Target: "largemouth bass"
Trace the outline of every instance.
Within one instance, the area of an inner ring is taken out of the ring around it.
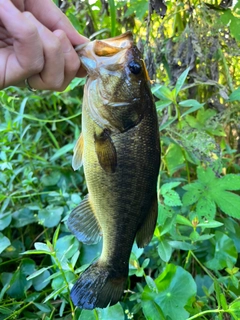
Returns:
[[[149,79],[140,53],[133,42],[132,34],[128,32],[120,36],[105,40],[96,40],[83,45],[79,48],[78,53],[82,64],[87,71],[88,77],[85,85],[82,115],[82,133],[74,149],[73,166],[75,170],[83,164],[86,181],[89,193],[79,206],[75,208],[69,216],[68,223],[69,228],[79,241],[88,244],[95,244],[103,237],[103,248],[100,258],[83,272],[71,290],[71,297],[74,304],[84,309],[103,308],[118,302],[125,288],[129,269],[129,259],[133,243],[135,239],[139,247],[144,247],[150,242],[155,228],[158,209],[156,188],[160,162],[160,145],[157,115],[153,98],[149,86]]]

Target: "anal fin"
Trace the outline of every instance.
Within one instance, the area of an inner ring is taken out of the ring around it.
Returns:
[[[93,209],[89,200],[89,196],[86,196],[82,202],[72,211],[68,219],[67,224],[70,230],[76,237],[80,241],[86,244],[95,244],[99,242],[101,238],[101,228],[97,219],[94,213]]]
[[[138,230],[136,236],[136,240],[138,247],[143,248],[141,247],[145,247],[151,240],[155,229],[157,219],[158,211],[157,195],[156,195],[153,200],[152,204],[148,213],[145,219]]]
[[[78,139],[74,147],[73,151],[74,153],[72,161],[72,166],[75,171],[82,166],[83,162],[82,160],[83,154],[83,146],[84,144],[83,139],[83,135],[81,134]]]

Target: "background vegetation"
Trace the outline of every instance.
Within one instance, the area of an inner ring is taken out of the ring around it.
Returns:
[[[162,161],[158,187],[159,199],[159,218],[152,242],[145,250],[133,247],[130,263],[129,286],[119,304],[103,310],[85,311],[74,307],[70,300],[69,291],[81,272],[98,256],[101,250],[100,245],[86,246],[80,243],[71,235],[66,226],[67,216],[87,192],[83,172],[73,172],[71,166],[72,150],[81,130],[81,108],[84,79],[75,79],[65,91],[60,93],[46,91],[35,94],[22,89],[12,87],[0,92],[1,107],[0,112],[0,319],[89,319],[149,319],[183,320],[198,319],[240,319],[239,253],[240,249],[240,106],[240,47],[240,1],[168,1],[164,4],[160,1],[133,0],[125,1],[103,0],[77,1],[55,1],[62,8],[79,32],[93,39],[110,37],[129,30],[133,31],[137,43],[144,55],[151,79],[155,80],[152,87],[159,115],[159,126],[161,134]]]

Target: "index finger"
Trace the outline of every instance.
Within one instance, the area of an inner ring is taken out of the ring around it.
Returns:
[[[71,42],[73,46],[84,43],[88,41],[88,39],[78,33],[72,25],[68,19],[56,5],[50,0],[44,0],[40,1],[32,0],[26,0],[26,10],[31,12],[36,18],[50,30],[53,31],[59,29],[64,31]]]

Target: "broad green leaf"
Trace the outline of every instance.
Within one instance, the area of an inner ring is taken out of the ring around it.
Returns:
[[[177,81],[175,87],[175,97],[177,97],[184,84],[190,69],[189,66],[180,76]]]
[[[222,177],[223,178],[218,179],[218,182],[216,184],[217,188],[222,188],[222,190],[240,190],[240,175],[232,174],[228,174]]]
[[[112,306],[102,309],[97,309],[98,316],[99,320],[113,319],[116,320],[124,320],[125,318],[124,312],[122,307],[120,303],[115,304],[117,305]]]
[[[150,300],[146,301],[142,301],[141,306],[142,304],[142,309],[146,320],[165,320],[165,318],[160,306],[154,301]]]
[[[61,173],[59,171],[53,170],[55,171],[50,171],[50,173],[43,175],[41,181],[42,182],[44,186],[53,186],[57,184],[61,176]]]
[[[79,247],[79,241],[72,235],[66,235],[68,236],[61,237],[57,240],[55,248],[56,254],[58,259],[63,262],[63,261],[67,259],[71,259],[72,257],[78,249]]]
[[[240,318],[240,300],[236,300],[230,304],[229,307],[229,311],[234,318],[234,320],[239,320]]]
[[[172,101],[166,100],[167,101],[163,100],[160,100],[156,102],[156,107],[157,111],[161,111],[163,110],[172,103]]]
[[[164,203],[168,206],[172,207],[177,206],[182,206],[182,202],[181,202],[179,194],[176,191],[172,190],[168,190],[163,193],[162,194],[163,198],[164,196]]]
[[[165,269],[161,274],[155,281],[158,291],[159,292],[151,291],[147,285],[144,289],[144,291],[142,294],[142,299],[144,302],[149,301],[154,301],[161,309],[165,318],[176,319],[176,313],[178,320],[186,320],[189,314],[184,308],[187,304],[190,299],[196,295],[196,285],[190,273],[189,273],[182,268],[178,266],[172,264],[168,264]]]
[[[216,176],[212,170],[212,169],[208,167],[206,170],[202,167],[198,167],[197,169],[197,173],[199,181],[201,181],[201,183],[206,183],[204,184],[208,185],[210,181],[214,181],[215,182],[217,178],[216,177]]]
[[[11,245],[11,243],[9,239],[1,233],[0,234],[0,254]]]
[[[51,252],[51,251],[47,244],[39,242],[36,242],[34,245],[34,248],[35,246],[36,250],[41,251]]]
[[[163,184],[161,188],[161,192],[163,193],[169,191],[167,190],[171,190],[171,189],[176,187],[180,185],[182,183],[180,182],[176,181],[178,182],[171,182]]]
[[[1,278],[1,280],[4,286],[7,282],[9,284],[8,288],[7,293],[10,297],[17,299],[21,299],[24,298],[26,289],[27,289],[29,284],[28,283],[25,276],[21,271],[19,268],[14,274],[10,273],[2,273]]]
[[[233,91],[229,97],[229,100],[230,102],[235,101],[240,101],[240,87],[238,88],[234,91]]]
[[[61,219],[63,212],[64,208],[62,207],[54,207],[51,205],[46,208],[42,210],[39,211],[38,216],[39,221],[42,225],[47,227],[50,228],[58,225]]]
[[[8,214],[0,214],[0,231],[1,231],[8,227],[10,224],[12,220],[12,216],[9,212]],[[0,201],[1,203],[1,198]]]
[[[12,310],[7,308],[8,307],[0,306],[0,314],[3,315],[10,315],[12,312]]]
[[[78,320],[98,320],[98,316],[95,316],[96,312],[95,310],[83,310],[82,309],[81,314]]]
[[[34,212],[33,212],[27,208],[24,208],[24,209],[14,212],[13,216],[13,220],[12,225],[13,226],[16,228],[20,228],[35,222],[37,222],[37,218],[35,217]]]
[[[172,93],[168,87],[162,85],[161,87],[160,85],[156,91],[154,91],[154,95],[158,98],[164,101],[164,102],[168,101],[172,102],[173,101],[173,97]]]
[[[240,37],[239,33],[240,25],[239,17],[235,17],[233,14],[230,25],[230,30],[232,35],[236,40],[240,41]]]
[[[203,192],[203,188],[201,183],[197,182],[183,186],[184,191],[185,190],[187,190],[187,192],[183,195],[182,200],[184,206],[188,206],[193,204],[197,202],[200,198]]]
[[[193,250],[196,248],[193,244],[185,242],[179,241],[177,241],[173,240],[175,241],[170,241],[168,242],[170,246],[176,249],[182,250],[186,251]]]
[[[215,203],[210,196],[205,195],[201,197],[197,203],[196,208],[196,212],[199,218],[200,217],[204,217],[210,220],[213,220],[215,216],[216,212],[216,207]]]
[[[177,223],[179,224],[186,225],[192,227],[192,223],[186,218],[183,216],[178,214],[176,220]]]
[[[216,240],[214,256],[211,260],[209,260],[205,263],[207,267],[213,270],[221,270],[227,267],[229,263],[233,265],[236,263],[238,255],[236,248],[232,239],[231,239],[225,234],[221,232],[217,231],[216,232],[215,236]]]
[[[212,189],[211,195],[214,200],[219,208],[226,214],[227,214],[235,218],[240,219],[240,196],[239,196],[236,194],[226,191],[222,191],[216,190],[218,191],[214,193],[214,192]]]
[[[169,173],[171,176],[177,171],[183,167],[185,159],[184,158],[181,147],[178,145],[174,143],[171,143],[168,148],[164,157],[166,162],[166,163]]]
[[[161,259],[165,262],[169,262],[170,259],[172,254],[172,248],[169,244],[167,240],[164,239],[160,241],[158,245],[158,253]]]

